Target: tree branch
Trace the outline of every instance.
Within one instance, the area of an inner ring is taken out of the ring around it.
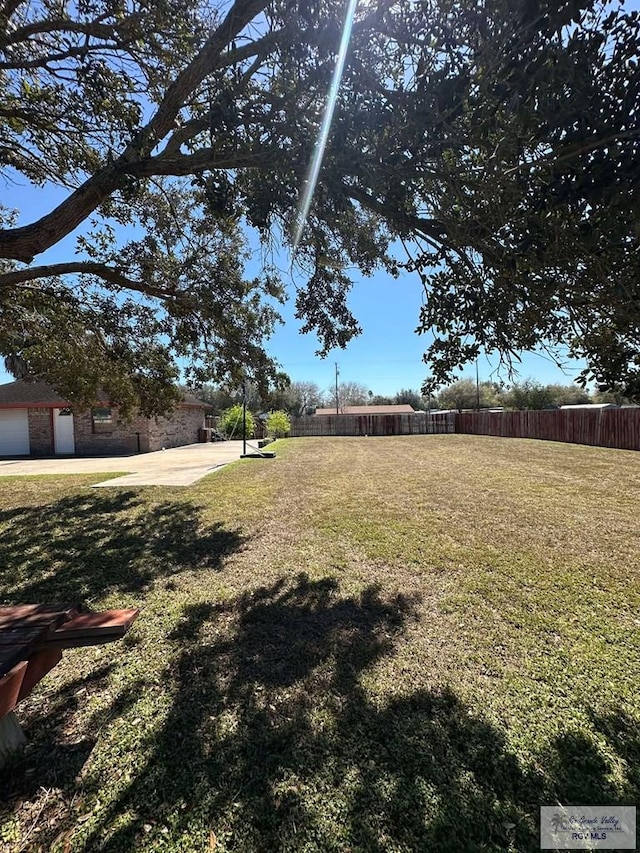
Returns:
[[[24,1],[25,0],[4,0],[0,7],[0,16],[7,22],[15,12]]]
[[[126,173],[139,178],[146,178],[154,176],[186,176],[206,170],[224,170],[262,166],[269,160],[270,155],[281,155],[282,151],[278,149],[269,149],[264,147],[255,151],[227,152],[212,148],[201,149],[193,154],[189,155],[176,154],[170,155],[163,154],[134,164],[127,169]]]
[[[434,219],[424,219],[406,214],[399,211],[392,210],[387,206],[375,199],[358,187],[344,184],[343,188],[345,195],[358,202],[363,206],[373,212],[396,224],[399,228],[404,228],[410,231],[420,233],[439,249],[447,246],[445,225]]]
[[[634,129],[615,134],[608,137],[597,139],[585,144],[569,150],[563,153],[552,151],[547,154],[533,160],[521,163],[516,166],[506,170],[505,174],[513,174],[517,172],[539,167],[551,161],[554,163],[564,162],[578,156],[588,154],[600,148],[606,147],[614,143],[631,140],[640,137],[640,129]]]
[[[201,50],[168,88],[161,104],[149,123],[138,136],[138,141],[128,146],[121,159],[126,162],[150,153],[172,128],[176,117],[188,96],[212,71],[227,64],[222,54],[224,47],[236,37],[267,4],[268,0],[236,0],[224,21],[209,38]]]
[[[65,51],[60,53],[49,54],[30,60],[23,60],[12,62],[0,61],[0,70],[6,70],[48,68],[49,64],[60,62],[70,58],[79,57],[85,57],[91,53],[102,52],[109,50],[115,50],[120,46],[115,43],[107,44],[71,47]]]
[[[224,49],[267,4],[267,0],[236,0],[225,19],[209,38],[201,50],[168,88],[158,109],[149,122],[126,147],[120,157],[113,163],[98,171],[54,210],[30,225],[0,231],[0,256],[28,263],[37,255],[54,245],[78,226],[107,198],[120,186],[129,166],[147,157],[173,127],[177,115],[187,98],[210,73],[224,64]]]
[[[114,26],[101,24],[96,22],[84,22],[69,20],[41,20],[16,29],[8,34],[5,44],[10,45],[21,42],[33,35],[57,32],[67,32],[107,39],[111,39],[117,31]]]
[[[189,305],[192,301],[188,294],[183,292],[168,290],[128,278],[116,268],[101,263],[89,262],[70,262],[64,263],[38,266],[9,272],[0,275],[0,288],[17,286],[24,282],[68,274],[88,274],[97,276],[110,283],[122,288],[165,301],[185,302]]]

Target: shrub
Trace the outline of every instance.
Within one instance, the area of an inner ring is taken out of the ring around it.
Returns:
[[[290,419],[287,413],[283,411],[274,411],[268,415],[266,426],[267,426],[267,433],[275,438],[282,437],[289,433],[291,428],[291,424]]]
[[[219,420],[218,429],[229,438],[241,439],[243,434],[243,410],[242,405],[236,404],[223,412]],[[246,433],[247,437],[252,437],[254,433],[254,417],[248,409],[246,412]]]

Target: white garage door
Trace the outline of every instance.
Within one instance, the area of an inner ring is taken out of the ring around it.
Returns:
[[[28,420],[28,413],[26,409],[0,410],[0,456],[9,456],[28,455],[30,451]]]

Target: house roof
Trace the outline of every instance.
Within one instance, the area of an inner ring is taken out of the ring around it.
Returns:
[[[32,382],[17,380],[8,384],[0,385],[0,408],[57,408],[71,405],[70,401],[54,390],[48,383],[38,381]],[[179,406],[187,407],[211,408],[208,404],[189,394],[185,394]],[[99,393],[99,402],[108,404],[108,399],[106,395]]]
[[[0,406],[7,407],[51,407],[66,406],[70,403],[45,382],[27,382],[18,380],[11,383],[0,385]]]
[[[393,405],[382,405],[346,406],[341,409],[340,414],[355,415],[396,414],[415,413],[415,411],[410,404],[395,404]],[[336,415],[335,407],[332,408],[317,408],[315,415],[317,416]]]

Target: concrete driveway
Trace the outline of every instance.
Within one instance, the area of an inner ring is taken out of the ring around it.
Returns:
[[[121,457],[35,459],[10,459],[0,460],[0,476],[17,476],[47,474],[74,474],[118,472],[130,472],[124,476],[96,483],[97,487],[121,487],[149,485],[186,486],[240,458],[242,451],[242,441],[223,442],[196,444],[133,456]]]

